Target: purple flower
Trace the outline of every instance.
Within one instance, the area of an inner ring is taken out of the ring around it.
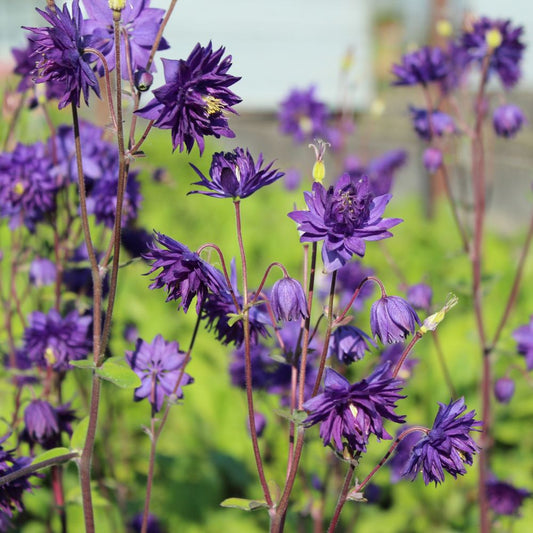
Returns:
[[[125,250],[134,258],[141,257],[149,251],[149,244],[153,244],[153,235],[144,228],[136,227],[130,225],[123,228],[121,232],[121,243]]]
[[[266,427],[267,423],[266,417],[261,413],[256,411],[254,414],[254,419],[255,429],[258,437],[261,437]],[[249,435],[250,433],[250,428],[249,419],[247,416],[246,420],[246,424]]]
[[[253,390],[266,389],[271,381],[271,375],[276,362],[270,357],[271,349],[261,343],[252,343],[250,350],[250,354],[252,365],[252,371],[251,378]],[[246,388],[245,367],[245,353],[244,346],[241,345],[232,352],[232,360],[229,366],[229,371],[231,378],[231,382],[235,387]]]
[[[531,497],[532,493],[526,489],[515,487],[509,483],[504,482],[493,479],[486,482],[486,492],[490,508],[496,513],[500,515],[516,516],[520,514],[519,510],[524,500]]]
[[[247,149],[237,148],[232,152],[220,152],[213,155],[211,166],[209,173],[210,179],[204,176],[196,166],[189,163],[202,180],[193,184],[205,187],[209,191],[192,191],[188,194],[198,193],[217,198],[246,198],[259,189],[281,178],[284,174],[276,169],[271,170],[273,162],[263,168],[263,157],[261,153],[256,164]]]
[[[36,223],[41,221],[55,210],[58,185],[52,171],[52,162],[46,153],[44,145],[38,142],[32,145],[17,144],[12,153],[0,153],[0,216],[11,219],[9,224],[11,229],[25,224],[34,233]]]
[[[130,79],[128,64],[133,74],[137,69],[146,67],[152,47],[161,24],[164,13],[163,9],[149,8],[150,0],[129,0],[121,11],[120,27],[121,77],[126,80]],[[109,7],[109,0],[83,0],[89,19],[84,21],[83,31],[92,36],[91,45],[103,54],[111,71],[116,68],[115,59],[115,52],[113,12]],[[164,50],[169,48],[168,43],[162,38],[157,50]],[[100,76],[104,74],[103,66],[99,65]],[[156,70],[152,64],[151,71]]]
[[[293,89],[282,103],[281,102],[278,118],[280,125],[280,130],[283,134],[292,136],[295,143],[311,142],[318,138],[327,140],[328,134],[328,129],[327,122],[329,118],[329,113],[326,105],[315,97],[315,87],[312,86],[307,89],[301,90],[297,89]]]
[[[61,445],[61,433],[65,431],[68,435],[72,435],[72,431],[71,422],[75,420],[74,410],[70,409],[70,404],[65,404],[55,408],[47,402],[42,400],[32,400],[25,409],[24,414],[24,419],[25,427],[21,435],[21,440],[28,441],[31,448],[36,443],[40,444],[44,449],[50,449]]]
[[[414,431],[407,434],[399,443],[387,464],[392,472],[390,477],[391,483],[398,483],[402,478],[402,473],[409,460],[413,446],[421,439],[419,432]],[[398,438],[400,434],[409,429],[411,426],[405,426],[398,429],[395,436]]]
[[[28,474],[0,486],[0,516],[4,516],[13,517],[13,511],[24,511],[24,506],[22,500],[24,493],[31,491],[32,486],[28,480]],[[28,466],[31,462],[31,458],[27,457],[23,457],[15,458],[10,451],[5,451],[2,445],[10,435],[7,435],[0,439],[0,477],[4,476]]]
[[[513,27],[510,20],[492,20],[484,17],[473,24],[472,30],[463,34],[461,40],[462,48],[467,51],[468,61],[481,63],[490,52],[488,74],[497,73],[506,89],[513,87],[518,81],[521,75],[520,64],[525,46],[520,40],[524,28],[520,26]],[[501,43],[491,50],[487,41],[487,33],[491,30],[497,30],[501,36]]]
[[[512,336],[518,343],[517,349],[518,353],[525,356],[527,370],[533,370],[533,314],[530,318],[530,323],[519,327],[520,328],[515,329]]]
[[[36,83],[43,82],[61,84],[64,92],[58,106],[60,110],[69,104],[80,106],[80,98],[82,94],[87,105],[91,88],[99,96],[99,87],[97,78],[90,65],[94,57],[83,51],[90,43],[91,36],[82,33],[82,27],[83,19],[78,0],[74,0],[71,15],[65,3],[62,10],[58,6],[53,10],[47,7],[45,11],[36,9],[51,26],[43,28],[25,27],[34,33],[29,35],[29,39],[35,43],[35,48],[33,54],[36,60]]]
[[[412,285],[407,288],[407,300],[412,307],[416,309],[423,310],[427,312],[430,310],[433,293],[432,289],[429,285],[422,283]]]
[[[368,378],[353,384],[330,367],[326,369],[324,384],[324,392],[305,402],[304,409],[308,411],[309,415],[303,423],[308,427],[320,422],[320,435],[325,447],[332,440],[336,450],[343,452],[343,438],[353,451],[365,452],[370,434],[375,434],[378,439],[392,439],[383,426],[383,420],[387,419],[397,423],[403,423],[405,418],[394,413],[396,406],[395,402],[404,397],[397,393],[401,390],[401,381],[387,377],[388,369],[388,364],[378,367]]]
[[[298,229],[301,233],[300,242],[314,242],[323,240],[322,257],[326,271],[330,272],[338,269],[348,262],[354,254],[364,257],[366,240],[373,241],[391,237],[390,228],[400,223],[401,219],[383,219],[382,215],[392,195],[373,197],[367,176],[357,179],[345,174],[327,190],[318,182],[313,183],[312,192],[305,192],[304,197],[308,207],[308,211],[292,211],[288,216],[299,224]]]
[[[31,262],[29,272],[29,279],[32,284],[39,287],[55,284],[57,272],[55,264],[47,258],[36,258]]]
[[[157,335],[150,344],[139,337],[134,351],[126,351],[125,357],[128,363],[141,380],[141,386],[134,390],[134,400],[139,401],[146,397],[155,412],[160,411],[165,397],[172,395],[175,386],[180,375],[185,358],[185,353],[179,350],[179,346],[176,341],[170,342],[165,341],[161,335]],[[193,378],[188,373],[183,373],[180,385],[175,393],[178,399],[183,397],[182,387],[193,382]]]
[[[440,137],[446,134],[450,134],[457,131],[453,118],[449,115],[439,110],[432,110],[430,118],[427,109],[410,106],[411,117],[414,129],[421,139],[428,141],[430,141],[435,135]]]
[[[355,326],[345,325],[337,328],[332,334],[329,345],[329,355],[335,354],[339,361],[347,365],[357,360],[361,360],[367,351],[370,351],[369,344],[375,347],[375,344],[369,336],[361,330]]]
[[[80,267],[74,266],[64,271],[62,279],[64,286],[70,291],[79,295],[91,296],[93,293],[93,281],[90,267]],[[73,254],[69,259],[71,264],[88,263],[89,259],[87,249],[84,241],[79,247],[75,249]],[[102,294],[104,298],[109,290],[109,276],[107,272],[103,280]],[[96,251],[96,257],[98,261],[101,259],[101,254]]]
[[[147,522],[147,526],[146,533],[163,533],[163,529],[157,517],[151,513],[149,513]],[[143,513],[139,513],[134,516],[130,522],[130,526],[133,533],[141,533],[142,529]]]
[[[393,64],[391,72],[397,79],[392,83],[397,86],[406,85],[413,85],[420,84],[424,86],[429,83],[441,80],[448,74],[448,65],[446,56],[440,48],[431,48],[427,46],[407,54],[403,55],[401,64]]]
[[[470,435],[470,431],[480,431],[474,428],[482,424],[474,419],[475,411],[471,411],[463,416],[459,417],[466,409],[465,400],[461,398],[447,405],[441,403],[432,428],[413,448],[408,462],[402,474],[412,480],[416,478],[418,472],[422,471],[425,485],[435,481],[435,485],[444,481],[444,469],[455,478],[466,473],[465,464],[472,465],[473,461],[473,455],[478,452],[479,448]]]
[[[494,394],[498,402],[505,404],[509,403],[513,396],[515,391],[515,381],[508,377],[502,377],[495,381],[494,386]]]
[[[441,166],[443,162],[443,156],[441,151],[437,148],[432,147],[428,147],[424,152],[422,161],[427,171],[432,174],[436,172]]]
[[[153,91],[155,98],[136,113],[149,120],[154,120],[154,125],[162,129],[171,129],[173,148],[182,151],[185,146],[189,153],[196,141],[201,154],[204,148],[204,136],[208,135],[234,137],[234,133],[229,127],[225,112],[235,113],[233,107],[242,100],[228,88],[240,79],[227,73],[231,65],[231,56],[222,57],[226,49],[222,47],[213,53],[211,41],[205,48],[198,43],[186,60],[176,60],[162,59],[166,84]]]
[[[56,309],[52,309],[46,314],[36,310],[29,315],[29,324],[24,332],[24,348],[35,365],[41,367],[51,366],[54,370],[63,371],[69,369],[69,361],[83,359],[87,357],[92,348],[92,342],[90,337],[91,315],[80,316],[75,309],[63,318]]]
[[[136,89],[140,92],[144,92],[149,90],[153,82],[153,75],[149,72],[144,69],[145,68],[140,68],[134,72],[134,85]]]
[[[419,317],[407,301],[400,297],[396,296],[385,296],[374,302],[371,307],[370,323],[373,336],[379,338],[383,344],[387,343],[402,342],[410,333],[414,333],[417,324],[421,324]]]
[[[506,138],[514,137],[522,128],[523,124],[527,122],[525,117],[521,110],[518,106],[511,104],[506,104],[495,109],[493,115],[493,126],[497,135]]]
[[[305,294],[301,284],[296,280],[288,277],[284,277],[276,282],[271,291],[270,299],[274,315],[277,320],[289,321],[294,319],[305,318],[308,316],[307,304]]]
[[[145,275],[149,275],[161,268],[161,270],[152,281],[149,289],[157,289],[165,287],[168,295],[166,301],[177,300],[179,303],[178,308],[182,307],[186,313],[192,301],[196,296],[196,311],[199,313],[203,303],[210,292],[214,293],[227,292],[227,285],[222,273],[200,258],[198,254],[189,250],[186,246],[161,233],[154,232],[156,243],[148,243],[148,252],[144,254],[143,258],[152,262],[151,270]]]

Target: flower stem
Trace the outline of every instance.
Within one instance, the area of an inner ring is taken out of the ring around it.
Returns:
[[[338,500],[334,513],[333,517],[331,521],[328,529],[328,533],[333,533],[335,530],[337,524],[348,493],[352,478],[355,470],[355,464],[350,464],[347,472],[345,478],[344,484],[340,494]]]
[[[407,346],[404,350],[394,369],[392,373],[392,378],[396,378],[404,362],[408,355],[411,351],[415,344],[422,338],[423,334],[418,330],[413,337]]]

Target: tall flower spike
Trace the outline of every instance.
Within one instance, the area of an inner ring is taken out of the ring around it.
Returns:
[[[313,182],[312,191],[303,193],[309,210],[292,212],[287,215],[297,223],[301,242],[317,242],[323,240],[322,257],[326,271],[331,272],[339,269],[351,259],[354,253],[363,258],[365,251],[365,241],[375,241],[393,236],[388,230],[403,221],[395,218],[382,218],[383,212],[392,195],[372,196],[368,178],[364,176],[358,179],[344,174],[335,185],[326,190],[321,183]]]
[[[392,438],[383,426],[384,418],[400,424],[404,422],[404,416],[400,416],[395,413],[396,401],[404,397],[399,394],[401,387],[401,381],[388,377],[389,364],[379,366],[368,378],[353,384],[330,367],[326,369],[324,384],[324,392],[305,402],[303,408],[310,413],[304,422],[307,427],[320,423],[320,433],[325,447],[332,441],[338,451],[343,452],[343,441],[347,443],[351,450],[365,452],[370,434],[375,434],[378,439],[388,439]]]
[[[470,435],[470,431],[478,431],[477,427],[482,423],[474,419],[475,411],[471,411],[461,417],[459,416],[466,410],[465,399],[461,398],[447,405],[441,403],[432,428],[412,449],[409,460],[402,474],[413,481],[416,477],[421,470],[426,485],[434,481],[435,485],[444,481],[444,469],[455,478],[466,473],[465,464],[472,465],[473,461],[473,455],[478,452],[479,448]]]
[[[225,112],[235,113],[233,107],[242,100],[228,88],[240,79],[227,73],[231,65],[231,56],[222,57],[225,51],[222,46],[214,53],[211,42],[204,48],[198,43],[186,60],[176,60],[163,59],[165,85],[153,91],[154,99],[136,113],[143,117],[154,122],[154,126],[163,129],[171,129],[173,149],[179,148],[180,153],[186,148],[189,153],[196,141],[201,154],[204,148],[204,137],[209,135],[231,137],[235,136],[228,124]]]
[[[45,11],[36,9],[51,26],[46,28],[24,27],[33,32],[28,38],[36,44],[32,56],[37,60],[35,83],[48,82],[62,84],[64,91],[58,106],[60,110],[69,104],[80,107],[80,98],[82,94],[87,105],[91,89],[99,96],[100,94],[98,82],[90,64],[94,59],[94,55],[84,53],[84,49],[90,44],[90,36],[82,33],[83,16],[79,7],[79,0],[74,0],[71,15],[65,3],[62,10],[57,7],[53,10],[47,7]]]
[[[198,190],[192,191],[188,194],[198,193],[217,198],[232,198],[236,199],[248,197],[259,189],[274,182],[285,174],[275,169],[271,169],[273,161],[263,168],[263,157],[260,153],[256,164],[248,149],[237,148],[230,152],[218,152],[213,155],[208,179],[194,164],[190,164],[201,180],[193,184],[205,187],[208,191]]]

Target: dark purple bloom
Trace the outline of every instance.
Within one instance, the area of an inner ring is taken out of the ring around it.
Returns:
[[[46,153],[44,145],[38,142],[32,145],[17,144],[12,153],[0,153],[0,216],[10,219],[10,227],[14,228],[23,225],[27,226],[33,233],[36,224],[54,211],[56,207],[56,197],[58,189],[57,181],[52,172],[52,162]]]
[[[231,137],[235,136],[228,124],[225,112],[235,113],[233,107],[242,100],[228,88],[241,78],[229,75],[228,71],[231,66],[231,56],[222,57],[226,49],[222,47],[213,53],[211,41],[205,48],[198,43],[186,60],[176,60],[162,59],[166,84],[153,91],[155,98],[136,113],[149,120],[154,120],[154,125],[160,129],[172,129],[172,141],[174,150],[179,146],[180,153],[185,147],[189,153],[196,141],[201,154],[204,148],[204,136],[209,135]]]
[[[390,477],[391,483],[398,483],[402,478],[402,473],[409,460],[413,446],[420,441],[421,437],[419,432],[414,431],[407,434],[399,443],[387,464],[392,472]],[[410,426],[405,426],[398,429],[396,435],[397,439],[401,433],[402,433],[410,428]]]
[[[420,320],[417,314],[407,301],[402,298],[395,296],[385,296],[374,302],[371,307],[371,314],[370,321],[372,334],[381,340],[381,342],[390,344],[396,342],[402,342],[410,333],[414,333],[417,324],[421,324]]]
[[[196,311],[199,313],[203,303],[209,293],[228,292],[227,284],[221,272],[202,259],[196,252],[192,252],[184,245],[163,234],[154,232],[156,243],[148,243],[149,251],[142,257],[149,261],[153,261],[151,268],[147,275],[151,274],[160,268],[161,270],[152,281],[150,289],[165,288],[168,295],[166,301],[177,300],[178,306],[183,308],[184,312],[187,312],[192,300],[196,297]]]
[[[83,359],[87,357],[92,348],[92,343],[90,335],[90,330],[92,319],[90,315],[80,316],[75,309],[63,318],[56,309],[51,309],[47,314],[37,311],[30,314],[28,327],[24,330],[24,347],[29,357],[36,366],[43,367],[50,366],[55,370],[63,371],[69,369],[69,361]]]
[[[518,81],[521,75],[520,64],[525,46],[520,39],[523,32],[523,26],[512,27],[510,20],[493,20],[483,17],[473,24],[472,30],[463,34],[461,40],[461,45],[467,53],[469,61],[481,64],[486,56],[490,53],[488,74],[497,73],[506,89],[513,87]],[[487,33],[492,30],[496,30],[501,36],[500,43],[491,49],[487,40]]]
[[[143,228],[130,226],[125,226],[121,232],[121,244],[130,255],[135,258],[140,257],[147,253],[149,250],[149,245],[153,243],[153,235]]]
[[[74,410],[70,409],[70,404],[65,404],[55,408],[47,402],[42,400],[32,400],[25,409],[24,414],[24,419],[25,427],[21,435],[21,440],[27,441],[32,448],[35,443],[39,444],[45,449],[51,449],[61,445],[61,435],[64,431],[70,436],[72,432],[71,422],[76,419]]]
[[[432,300],[433,292],[430,286],[424,283],[420,283],[418,284],[412,285],[407,288],[407,301],[413,308],[426,311],[427,313],[430,309]]]
[[[255,429],[258,437],[261,437],[266,427],[267,421],[265,416],[261,413],[256,411],[254,414]],[[248,433],[250,433],[250,428],[249,419],[247,416],[246,422]]]
[[[256,164],[247,149],[237,148],[232,152],[220,152],[213,155],[211,166],[209,173],[210,179],[204,176],[196,166],[189,163],[202,180],[193,184],[205,187],[208,191],[192,191],[188,194],[198,193],[217,198],[246,198],[259,189],[281,178],[284,174],[276,169],[271,169],[273,162],[263,168],[263,157],[261,153]]]
[[[398,342],[386,346],[381,353],[381,363],[390,362],[390,368],[391,374],[401,357],[405,348],[404,343]],[[409,357],[404,360],[396,378],[406,382],[412,375],[414,367],[418,364],[419,360],[413,357]]]
[[[445,134],[450,134],[457,131],[453,118],[449,115],[439,110],[432,110],[431,116],[426,109],[410,106],[411,117],[414,129],[421,139],[429,141],[435,136],[441,137]]]
[[[165,13],[163,9],[149,8],[150,0],[129,0],[121,11],[120,27],[121,77],[126,80],[130,79],[128,64],[133,74],[137,69],[146,67],[151,50]],[[83,0],[89,19],[84,21],[83,31],[92,36],[91,45],[103,54],[111,71],[116,68],[115,59],[115,50],[113,12],[109,7],[109,0]],[[168,43],[162,38],[157,50],[164,50],[169,48]],[[99,74],[104,75],[103,65],[99,65]],[[152,63],[151,70],[155,70]]]
[[[163,533],[163,529],[157,517],[151,513],[149,513],[147,522],[147,526],[146,533]],[[143,513],[137,513],[130,522],[130,525],[132,533],[141,533],[142,529]]]
[[[427,171],[432,174],[436,172],[441,166],[443,162],[443,155],[441,151],[437,148],[433,147],[428,147],[424,152],[422,161]]]
[[[87,105],[91,88],[99,96],[99,87],[97,78],[90,65],[94,58],[91,54],[84,53],[84,49],[90,45],[90,36],[82,33],[82,27],[83,19],[78,0],[74,0],[71,15],[65,3],[62,10],[57,6],[54,11],[47,7],[45,11],[36,9],[51,26],[43,28],[24,28],[33,31],[28,38],[35,43],[34,56],[36,60],[36,83],[44,82],[62,84],[64,92],[58,107],[62,109],[69,104],[79,106],[82,93]]]
[[[357,179],[345,174],[327,190],[318,182],[313,183],[312,192],[305,192],[304,195],[308,210],[291,212],[288,216],[298,223],[298,229],[301,233],[300,242],[323,241],[322,257],[326,271],[331,272],[337,270],[349,261],[354,254],[365,256],[365,241],[373,241],[391,237],[390,228],[400,223],[402,219],[383,219],[382,215],[392,195],[372,196],[367,176]]]
[[[533,314],[530,318],[530,323],[522,326],[514,330],[513,337],[518,343],[517,348],[518,353],[525,356],[527,370],[533,370]]]
[[[320,422],[320,435],[326,447],[332,440],[336,450],[343,452],[343,438],[353,451],[365,452],[370,434],[375,434],[378,439],[392,439],[383,426],[383,420],[387,419],[397,423],[403,423],[405,418],[394,413],[396,406],[395,402],[404,397],[399,394],[401,387],[401,381],[387,377],[388,371],[388,363],[378,367],[368,378],[353,384],[330,367],[326,369],[324,384],[324,392],[312,398],[304,403],[304,409],[310,413],[304,423],[308,427]]]
[[[505,404],[509,403],[514,394],[515,390],[515,381],[508,377],[502,377],[495,381],[494,386],[494,394],[498,402]]]
[[[495,109],[493,115],[493,126],[496,134],[502,137],[509,138],[514,137],[521,129],[526,120],[525,116],[518,106],[511,104],[505,104],[507,105],[502,105]]]
[[[437,484],[444,481],[444,469],[455,478],[466,473],[465,464],[472,465],[473,461],[473,455],[478,452],[479,448],[470,435],[470,431],[477,431],[476,427],[482,424],[474,419],[475,411],[471,411],[463,416],[459,417],[466,409],[465,400],[461,398],[447,405],[441,403],[432,428],[412,449],[411,455],[402,475],[414,480],[419,472],[422,471],[425,484],[433,482]]]
[[[337,328],[332,334],[329,345],[329,355],[335,354],[339,361],[347,365],[357,360],[361,360],[370,349],[369,344],[375,346],[374,342],[368,335],[358,328],[350,325],[345,325]]]
[[[30,283],[38,287],[41,287],[53,284],[56,280],[57,273],[55,264],[47,258],[35,258],[30,265],[29,276]]]
[[[0,486],[0,516],[13,517],[13,511],[24,511],[24,506],[22,500],[24,493],[31,491],[32,486],[28,479],[28,474]],[[4,476],[27,466],[32,462],[31,458],[27,457],[23,457],[15,458],[10,451],[4,450],[2,445],[10,435],[7,435],[0,439],[0,477]]]
[[[274,315],[277,320],[289,321],[295,319],[306,318],[308,315],[307,304],[305,294],[301,285],[297,280],[284,276],[281,280],[276,281],[271,291],[270,299]]]
[[[125,357],[131,367],[141,380],[141,386],[135,389],[134,400],[139,401],[146,397],[156,413],[161,409],[165,397],[172,395],[186,357],[185,353],[179,350],[179,346],[176,341],[168,342],[160,335],[156,335],[151,344],[139,338],[134,351],[126,351]],[[193,382],[193,378],[184,372],[180,384],[175,394],[178,399],[183,397],[182,387]]]
[[[311,142],[318,138],[328,140],[328,128],[327,124],[329,117],[329,113],[326,105],[315,97],[315,87],[312,86],[307,89],[302,90],[294,89],[290,92],[286,99],[281,103],[278,118],[280,125],[280,131],[284,134],[292,136],[294,141],[298,143]]]
[[[504,482],[493,479],[486,482],[486,492],[490,508],[496,513],[500,515],[516,516],[520,514],[519,510],[524,500],[528,498],[532,497],[532,493],[526,489],[515,487],[509,483]]]
[[[420,84],[425,86],[429,83],[441,80],[448,74],[449,67],[446,56],[440,48],[436,47],[432,48],[427,46],[407,54],[403,55],[401,64],[394,64],[391,71],[397,78],[392,85],[413,85]]]
[[[275,366],[277,363],[270,357],[271,349],[261,343],[253,343],[250,349],[250,354],[252,365],[252,386],[254,390],[265,389],[268,387],[271,381],[271,375]],[[232,385],[242,388],[246,388],[245,369],[245,357],[244,346],[241,345],[232,352],[232,360],[229,366],[229,370]]]

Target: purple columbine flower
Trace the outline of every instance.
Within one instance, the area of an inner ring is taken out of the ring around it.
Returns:
[[[41,287],[51,285],[56,281],[57,272],[55,263],[45,258],[36,258],[30,263],[29,276],[30,283],[38,287]]]
[[[335,354],[339,361],[347,365],[352,363],[357,360],[361,360],[370,349],[369,345],[376,346],[372,339],[365,333],[357,327],[349,325],[345,325],[337,328],[332,334],[329,345],[329,355]]]
[[[409,286],[407,289],[407,300],[412,307],[416,309],[423,310],[427,312],[430,310],[432,301],[433,292],[430,286],[424,283],[420,283]]]
[[[510,20],[494,20],[484,17],[473,24],[472,30],[464,33],[461,38],[461,45],[466,52],[469,61],[482,64],[485,57],[490,53],[489,61],[488,74],[497,73],[506,89],[512,88],[518,81],[521,75],[520,64],[525,46],[520,39],[523,32],[523,26],[513,27]],[[491,30],[497,30],[501,36],[501,43],[491,50],[487,41],[487,33]]]
[[[420,433],[414,431],[407,434],[399,443],[392,456],[388,461],[387,464],[390,469],[391,473],[390,479],[392,483],[397,483],[401,481],[402,477],[402,473],[409,460],[413,446],[420,441]],[[396,438],[398,438],[400,434],[409,429],[412,426],[403,426],[396,431]]]
[[[123,228],[121,232],[121,243],[125,250],[134,258],[141,257],[149,251],[149,245],[153,243],[153,235],[143,228],[130,225]]]
[[[24,509],[22,498],[25,492],[31,492],[32,486],[28,479],[29,475],[25,475],[5,484],[0,487],[0,516],[13,517],[13,511],[23,511]],[[15,458],[10,451],[5,451],[2,445],[7,439],[9,435],[0,438],[0,477],[4,476],[27,466],[31,463],[32,459],[29,457],[21,457]]]
[[[179,147],[180,153],[185,147],[189,153],[196,141],[201,154],[204,148],[204,136],[208,135],[234,137],[234,133],[229,127],[225,112],[235,113],[233,107],[242,100],[228,88],[241,78],[229,75],[228,71],[231,66],[231,56],[222,57],[225,51],[223,47],[214,52],[210,41],[206,48],[198,43],[186,60],[175,60],[163,59],[164,72],[166,84],[153,91],[154,97],[146,106],[136,113],[149,120],[153,120],[156,127],[163,129],[171,129],[173,149]]]
[[[501,515],[516,516],[520,515],[519,510],[524,500],[533,496],[531,492],[526,489],[515,487],[509,483],[499,481],[495,479],[491,479],[486,484],[486,491],[489,507],[497,514]]]
[[[509,403],[513,396],[515,391],[515,384],[514,380],[508,377],[502,377],[495,381],[494,386],[494,394],[498,402],[505,404]]]
[[[219,293],[228,291],[227,284],[221,272],[202,259],[196,252],[192,252],[184,245],[161,233],[155,232],[154,237],[156,243],[148,243],[149,251],[142,256],[148,261],[153,261],[151,270],[145,275],[149,275],[160,269],[149,288],[154,289],[165,288],[167,292],[166,301],[178,300],[178,308],[182,307],[186,313],[192,301],[196,296],[196,311],[199,313],[203,303],[209,293]]]
[[[324,392],[305,402],[303,408],[310,413],[304,422],[307,427],[320,423],[320,435],[326,447],[332,440],[336,450],[343,452],[343,439],[353,451],[365,452],[370,434],[375,434],[378,439],[388,439],[392,438],[382,425],[385,418],[396,423],[404,423],[404,416],[397,415],[394,411],[397,401],[404,397],[399,394],[401,387],[401,381],[387,377],[389,364],[385,364],[376,368],[368,378],[356,383],[352,384],[344,377],[331,368],[326,368],[324,384]]]
[[[61,84],[64,92],[58,106],[60,110],[69,104],[80,107],[80,98],[82,94],[87,105],[91,88],[99,97],[100,93],[97,78],[90,65],[96,56],[84,52],[84,48],[91,45],[91,36],[82,33],[83,16],[79,7],[79,0],[74,0],[71,15],[65,3],[62,10],[58,6],[53,10],[47,7],[45,11],[36,9],[51,26],[43,28],[24,27],[33,32],[28,38],[35,43],[34,56],[36,60],[36,83],[43,82]]]
[[[179,377],[185,358],[185,353],[179,350],[177,341],[167,342],[161,335],[157,335],[150,344],[139,337],[134,351],[126,351],[125,357],[128,363],[141,380],[141,386],[134,390],[134,400],[139,401],[146,397],[155,412],[160,411],[165,397],[172,395],[175,386]],[[189,374],[184,373],[179,386],[175,394],[177,398],[183,398],[182,387],[193,382],[193,378]]]
[[[470,431],[480,431],[475,428],[482,423],[474,419],[475,411],[471,411],[461,417],[460,416],[466,409],[463,397],[447,405],[441,403],[432,428],[412,449],[411,456],[402,474],[413,481],[421,470],[425,485],[435,481],[435,485],[444,481],[444,469],[455,478],[466,473],[465,464],[472,465],[473,461],[473,456],[480,449],[470,435]]]
[[[379,240],[393,236],[388,230],[403,220],[394,218],[384,219],[382,215],[392,195],[373,196],[370,190],[369,179],[365,176],[357,180],[345,173],[336,183],[327,190],[318,182],[313,183],[312,192],[305,192],[304,195],[308,210],[291,212],[288,216],[298,223],[298,229],[301,233],[300,242],[309,242],[324,241],[322,249],[322,257],[326,271],[331,272],[337,270],[349,261],[355,253],[363,258],[365,251],[365,241]]]
[[[401,64],[393,64],[391,72],[397,78],[392,84],[397,86],[406,85],[413,85],[420,84],[425,86],[429,83],[441,80],[448,74],[448,64],[446,56],[440,48],[436,47],[432,48],[427,46],[402,56]]]
[[[9,225],[11,229],[24,225],[33,233],[37,223],[56,210],[56,198],[59,187],[53,173],[52,161],[48,156],[42,143],[38,142],[32,145],[25,145],[18,143],[12,153],[0,153],[0,217],[9,218]]]
[[[72,432],[71,424],[76,418],[74,410],[70,409],[70,404],[65,404],[55,408],[46,401],[36,399],[30,402],[24,412],[24,419],[25,427],[21,434],[20,439],[28,442],[32,449],[34,444],[38,443],[45,449],[51,449],[61,445],[61,434],[64,432],[71,436]]]
[[[263,168],[263,157],[261,153],[256,164],[248,149],[237,148],[232,152],[220,152],[213,155],[209,173],[210,178],[205,177],[199,169],[191,163],[189,163],[202,180],[193,184],[205,187],[208,191],[192,191],[188,194],[198,193],[217,198],[232,198],[236,199],[245,198],[249,196],[259,189],[281,178],[285,174],[275,169],[271,169],[273,162]]]
[[[295,143],[312,142],[318,138],[328,140],[328,125],[329,113],[326,105],[315,97],[315,87],[312,86],[307,89],[293,89],[286,98],[280,105],[278,116],[280,130],[283,134],[292,136]]]
[[[437,148],[433,147],[428,147],[424,152],[422,160],[423,164],[427,171],[431,174],[435,173],[441,166],[443,162],[443,155],[441,151]]]
[[[514,330],[512,336],[518,342],[517,349],[518,353],[525,356],[526,366],[528,370],[533,370],[533,314],[530,318],[530,323],[522,326]]]
[[[410,110],[413,127],[420,138],[429,142],[435,135],[440,137],[446,134],[456,133],[457,129],[454,121],[451,116],[439,110],[432,110],[430,116],[426,109],[410,106],[409,110]]]
[[[37,310],[29,315],[29,324],[24,332],[24,348],[35,365],[41,367],[51,366],[54,370],[63,371],[70,368],[69,361],[83,359],[87,357],[92,348],[92,342],[90,336],[90,330],[92,319],[90,315],[80,316],[75,309],[63,318],[56,309],[51,309],[47,315]]]
[[[495,109],[493,115],[493,126],[497,135],[506,138],[514,137],[521,129],[523,125],[527,121],[522,111],[518,106],[511,104],[506,104]]]
[[[306,318],[309,314],[307,308],[307,304],[304,291],[300,283],[295,279],[284,276],[281,280],[276,281],[271,291],[270,299],[274,316],[279,320],[290,321],[294,319]]]
[[[403,341],[410,333],[413,334],[416,328],[416,324],[422,324],[417,314],[407,301],[400,297],[396,296],[384,296],[372,304],[371,309],[370,323],[373,336],[379,338],[383,344],[387,343],[389,344]]]
[[[150,0],[129,0],[121,11],[120,32],[121,77],[126,80],[130,80],[129,67],[133,74],[137,69],[146,67],[150,56],[151,49],[161,24],[165,10],[150,7]],[[115,70],[115,51],[113,13],[109,6],[108,0],[83,0],[88,16],[83,25],[84,32],[91,35],[91,45],[102,53],[106,60],[110,71]],[[168,43],[162,38],[157,50],[164,50],[169,48]],[[104,67],[99,65],[100,76],[104,74]],[[152,62],[151,71],[156,71]]]

